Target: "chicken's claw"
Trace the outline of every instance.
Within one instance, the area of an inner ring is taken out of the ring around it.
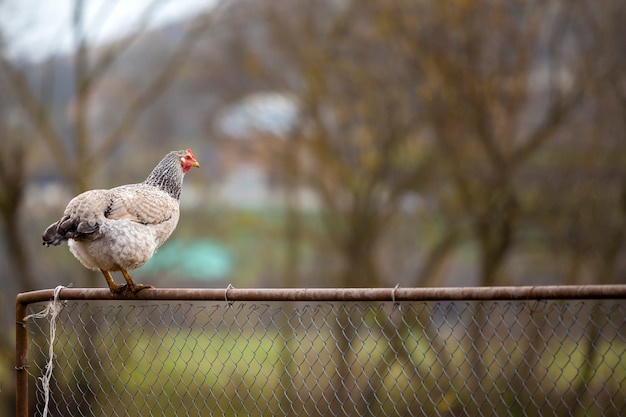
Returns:
[[[111,292],[114,294],[119,294],[123,293],[127,291],[127,285],[116,285],[116,286],[112,288],[110,287]]]
[[[151,285],[135,284],[132,280],[129,273],[125,270],[121,270],[127,283],[126,285],[119,285],[115,283],[109,271],[101,270],[101,271],[105,278],[110,289],[111,293],[116,294],[129,293],[135,294],[141,290],[155,288]]]
[[[134,294],[135,294],[140,291],[146,289],[154,289],[155,287],[151,285],[137,284],[132,283],[134,284],[132,286],[128,285],[123,286],[126,287],[125,290],[129,290]]]

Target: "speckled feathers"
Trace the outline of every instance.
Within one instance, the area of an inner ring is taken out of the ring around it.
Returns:
[[[105,271],[132,270],[145,264],[172,233],[176,227],[179,217],[179,202],[184,174],[192,166],[199,166],[190,150],[169,152],[157,165],[143,183],[120,186],[109,190],[93,190],[80,194],[69,202],[61,219],[47,227],[42,236],[44,245],[58,245],[64,241],[69,241],[70,250],[85,267]]]

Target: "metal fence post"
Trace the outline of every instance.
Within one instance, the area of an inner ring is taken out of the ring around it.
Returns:
[[[16,363],[15,367],[16,375],[16,417],[28,417],[28,404],[29,400],[28,389],[28,373],[27,369],[28,363],[28,337],[27,326],[25,320],[28,305],[17,301],[16,306]]]

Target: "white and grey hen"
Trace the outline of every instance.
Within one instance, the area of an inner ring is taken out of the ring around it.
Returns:
[[[191,149],[169,152],[157,165],[143,183],[125,185],[107,190],[103,189],[87,191],[73,198],[67,206],[61,219],[47,227],[42,236],[44,246],[55,246],[67,241],[71,253],[87,268],[101,271],[112,293],[118,293],[128,290],[134,293],[151,286],[133,283],[128,271],[138,268],[145,264],[173,232],[179,219],[179,203],[184,175],[193,167],[200,167]],[[116,285],[110,273],[112,271],[121,271],[126,281],[127,285]]]

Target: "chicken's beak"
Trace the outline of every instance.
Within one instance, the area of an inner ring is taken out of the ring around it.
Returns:
[[[194,167],[200,167],[200,164],[198,162],[194,160],[191,166]]]

